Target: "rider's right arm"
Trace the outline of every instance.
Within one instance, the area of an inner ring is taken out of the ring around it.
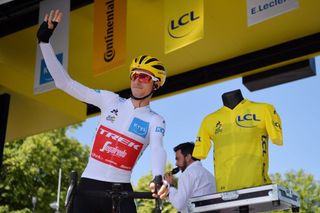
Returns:
[[[163,138],[165,134],[165,121],[160,115],[154,114],[153,119],[150,136],[151,164],[153,177],[154,177],[161,174],[163,178],[166,163],[167,155],[166,151],[163,144]]]
[[[58,60],[54,52],[50,43],[46,43],[40,42],[40,48],[42,52],[45,62],[50,73],[54,80],[56,87],[62,90],[81,101],[92,104],[96,106],[101,108],[102,104],[107,100],[110,100],[118,96],[114,92],[96,90],[89,88],[77,82],[72,79]]]

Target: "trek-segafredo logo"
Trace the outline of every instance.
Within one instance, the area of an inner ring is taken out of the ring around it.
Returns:
[[[140,119],[135,117],[131,123],[128,131],[133,133],[144,138],[145,138],[148,132],[149,127],[149,123],[144,121]]]
[[[112,147],[112,142],[108,141],[107,141],[99,151],[103,152],[110,153],[119,157],[124,158],[125,158],[127,154],[126,150],[121,150],[117,147]]]
[[[173,38],[181,38],[186,36],[192,32],[194,28],[193,29],[193,25],[201,18],[194,10],[192,10],[183,14],[179,17],[174,19],[171,19],[168,24],[168,34]]]
[[[97,134],[98,134],[104,137],[107,141],[104,145],[103,147],[109,147],[108,146],[109,144],[113,144],[109,142],[112,141],[113,141],[116,143],[120,143],[130,148],[132,148],[138,151],[140,150],[142,145],[133,141],[131,141],[114,132],[110,131],[107,129],[100,128]],[[101,149],[100,151],[102,151]]]
[[[253,128],[257,126],[258,126],[258,124],[261,120],[258,118],[256,114],[247,114],[243,115],[240,115],[236,117],[236,121],[235,121],[238,126],[244,128]]]

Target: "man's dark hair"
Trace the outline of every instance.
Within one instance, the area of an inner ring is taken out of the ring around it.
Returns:
[[[176,152],[179,150],[181,150],[181,153],[185,156],[187,156],[189,154],[192,156],[193,151],[194,147],[195,146],[193,142],[184,142],[186,143],[182,143],[176,146],[176,148],[175,146],[173,150]],[[192,157],[193,160],[199,160],[199,159]]]

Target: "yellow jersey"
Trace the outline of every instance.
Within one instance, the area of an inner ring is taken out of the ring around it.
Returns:
[[[212,143],[214,146],[214,169],[216,181],[217,192],[227,191],[263,185],[271,183],[268,173],[268,142],[269,136],[273,144],[283,145],[281,123],[280,118],[275,109],[271,104],[253,102],[246,99],[244,99],[233,109],[224,106],[215,112],[208,115],[203,119],[197,138],[193,154],[194,157],[200,159],[206,159]]]

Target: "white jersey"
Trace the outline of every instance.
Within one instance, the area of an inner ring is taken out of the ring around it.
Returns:
[[[151,150],[151,162],[153,175],[163,175],[166,159],[166,153],[163,147],[163,138],[165,131],[165,121],[161,116],[151,110],[149,106],[134,108],[131,99],[124,99],[112,92],[104,90],[97,90],[91,89],[71,79],[57,59],[51,46],[49,43],[40,43],[41,50],[48,69],[55,82],[56,86],[72,96],[82,101],[99,107],[101,111],[101,115],[91,149],[89,160],[82,177],[103,181],[114,182],[130,182],[130,179],[133,167],[147,146],[150,144]]]

